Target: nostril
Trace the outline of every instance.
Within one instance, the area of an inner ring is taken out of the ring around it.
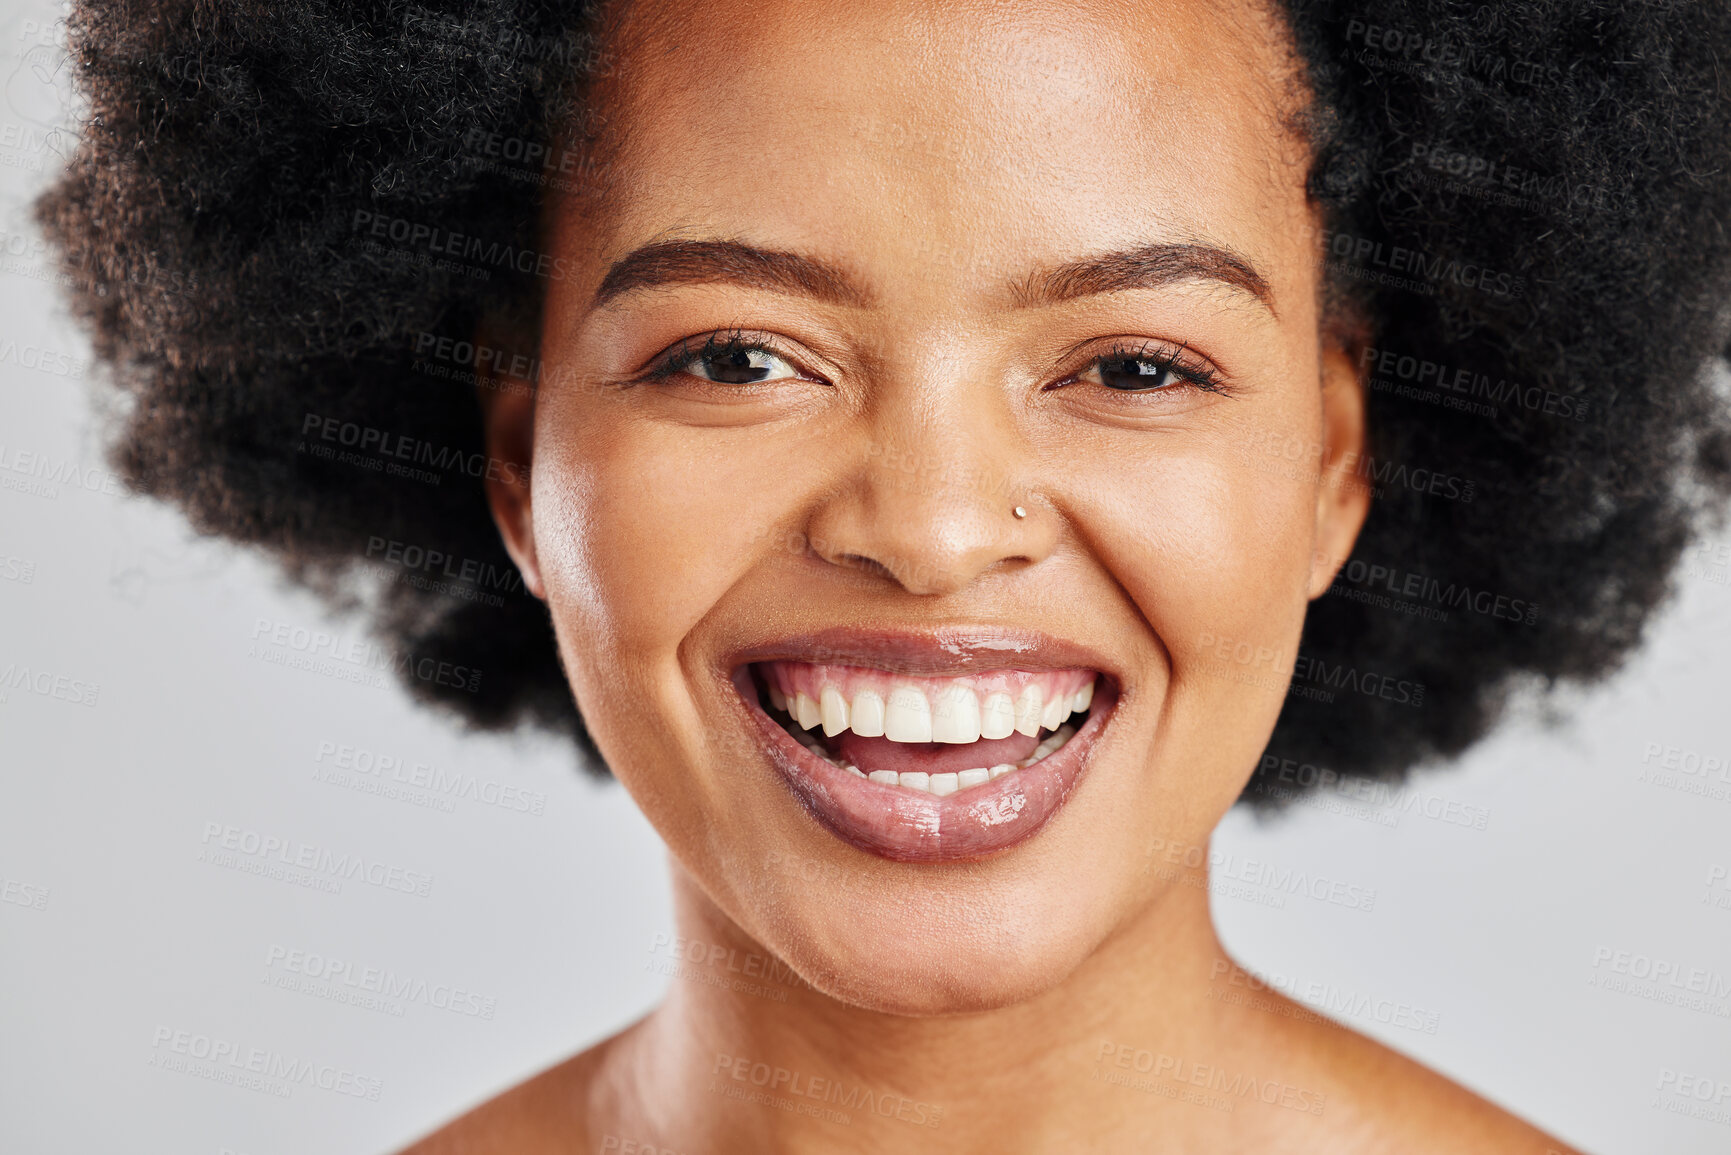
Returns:
[[[875,559],[864,555],[850,553],[841,555],[835,559],[835,564],[865,572],[875,576],[895,579],[895,573],[890,567]]]

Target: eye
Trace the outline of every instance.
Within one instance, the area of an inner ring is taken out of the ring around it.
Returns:
[[[1161,388],[1180,382],[1171,364],[1163,364],[1147,358],[1124,358],[1114,357],[1098,360],[1080,375],[1079,379],[1092,381],[1115,390],[1147,390]]]
[[[726,385],[744,385],[784,380],[804,379],[804,375],[788,361],[766,346],[744,339],[738,334],[712,334],[700,343],[683,343],[672,350],[663,358],[652,375],[658,381],[683,373],[710,382]]]
[[[1213,369],[1204,366],[1187,364],[1180,353],[1157,347],[1138,346],[1133,348],[1117,348],[1096,359],[1076,375],[1076,380],[1101,386],[1119,392],[1152,392],[1187,386],[1218,392]]]

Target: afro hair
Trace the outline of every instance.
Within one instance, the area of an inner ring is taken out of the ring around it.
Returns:
[[[1692,537],[1731,491],[1731,423],[1716,370],[1731,327],[1731,110],[1718,59],[1731,59],[1731,7],[1711,0],[1523,0],[1472,6],[1446,0],[1288,0],[1283,10],[1309,85],[1310,196],[1324,214],[1329,300],[1362,321],[1356,352],[1367,389],[1372,448],[1352,470],[1374,492],[1370,517],[1332,590],[1310,606],[1291,692],[1245,800],[1278,807],[1335,775],[1398,782],[1413,764],[1459,753],[1491,728],[1515,687],[1602,678],[1638,643]],[[533,379],[535,350],[476,347],[477,325],[490,316],[537,317],[544,279],[534,269],[539,207],[547,191],[598,178],[588,80],[612,68],[610,44],[592,7],[517,0],[298,0],[77,0],[68,31],[90,117],[65,173],[36,206],[97,349],[130,402],[112,455],[136,488],[178,505],[200,531],[264,549],[334,605],[363,608],[407,687],[486,729],[534,723],[573,735],[604,775],[562,674],[546,607],[524,591],[487,510],[478,387],[504,358]]]

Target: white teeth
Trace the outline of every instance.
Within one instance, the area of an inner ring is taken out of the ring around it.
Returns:
[[[1024,768],[1048,756],[1064,744],[1075,732],[1075,727],[1065,724],[1041,741],[1032,754],[1015,765]]]
[[[1060,694],[1053,696],[1052,700],[1046,704],[1041,721],[1043,729],[1054,730],[1063,723],[1070,713],[1070,701],[1068,696]]]
[[[856,735],[863,737],[881,737],[884,733],[885,704],[881,696],[873,690],[860,690],[854,696],[850,711],[850,727]]]
[[[982,738],[995,740],[1009,737],[1014,732],[1015,722],[1015,705],[1009,694],[1002,692],[995,692],[987,696],[982,706],[980,732]]]
[[[881,786],[899,786],[904,790],[917,790],[940,798],[1002,778],[1016,769],[1024,769],[1057,750],[1074,736],[1078,728],[1066,724],[1045,737],[1030,755],[1019,762],[1001,762],[990,769],[976,769],[972,771],[958,771],[953,774],[925,774],[915,771],[898,774],[894,771],[873,771],[868,775],[849,764],[845,769],[865,776]]]
[[[955,772],[932,774],[917,772],[874,771],[865,776],[875,783],[920,791],[939,796],[945,796],[995,780],[1019,768],[1025,768],[1056,751],[1075,734],[1077,728],[1066,724],[1042,740],[1032,755],[1016,764],[1004,763],[988,768],[978,768]],[[855,767],[845,766],[851,773],[864,774]]]
[[[940,685],[930,699],[920,685],[896,685],[886,694],[861,688],[850,702],[836,685],[823,685],[816,700],[804,691],[785,691],[774,685],[766,686],[767,702],[792,718],[791,734],[810,752],[839,769],[881,785],[892,785],[941,797],[979,786],[1050,756],[1075,734],[1077,727],[1067,720],[1072,713],[1089,710],[1097,683],[1094,679],[1071,694],[1054,694],[1049,702],[1038,684],[1028,683],[1015,698],[1000,689],[980,697],[970,684]],[[828,739],[848,730],[863,737],[883,737],[893,742],[967,744],[981,740],[1001,740],[1017,732],[1039,738],[1034,750],[1021,761],[946,773],[865,771],[827,750],[816,728]]]
[[[963,685],[953,685],[944,689],[939,696],[931,721],[931,741],[944,743],[963,744],[979,741],[982,732],[980,707],[977,696],[971,688]]]
[[[849,707],[839,690],[832,686],[825,686],[821,693],[820,710],[823,731],[826,736],[833,736],[849,728]]]
[[[1027,736],[1037,736],[1041,727],[1043,696],[1041,688],[1031,683],[1026,686],[1017,700],[1015,730]]]
[[[1034,738],[1063,724],[1071,714],[1088,710],[1095,692],[1094,680],[1072,694],[1046,697],[1039,685],[1027,684],[1015,700],[1005,691],[992,691],[982,702],[971,687],[960,685],[945,687],[932,699],[916,686],[902,685],[890,690],[888,703],[876,690],[860,689],[850,703],[837,687],[824,685],[817,700],[802,691],[786,693],[774,685],[766,687],[770,705],[788,714],[802,729],[820,726],[829,738],[849,729],[861,737],[884,737],[896,742],[968,744],[982,739],[999,740],[1018,732]]]
[[[911,687],[901,686],[891,691],[884,713],[884,737],[891,741],[909,743],[923,743],[933,741],[931,707],[923,692]]]

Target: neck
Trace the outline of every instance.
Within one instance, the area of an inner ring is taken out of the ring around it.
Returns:
[[[1225,957],[1211,922],[1206,884],[1171,886],[1056,986],[999,1009],[916,1018],[848,1006],[803,981],[716,907],[675,863],[676,938],[657,952],[673,978],[664,1004],[622,1040],[608,1064],[623,1077],[609,1080],[616,1109],[646,1122],[674,1151],[956,1150],[959,1138],[981,1150],[1065,1149],[1064,1144],[1145,1127],[1150,1113],[1170,1113],[1185,1132],[1205,1113],[1159,1095],[1139,1094],[1108,1076],[1122,1066],[1133,1076],[1143,1055],[1217,1062],[1246,1044],[1223,1036],[1223,1004],[1208,997]]]

